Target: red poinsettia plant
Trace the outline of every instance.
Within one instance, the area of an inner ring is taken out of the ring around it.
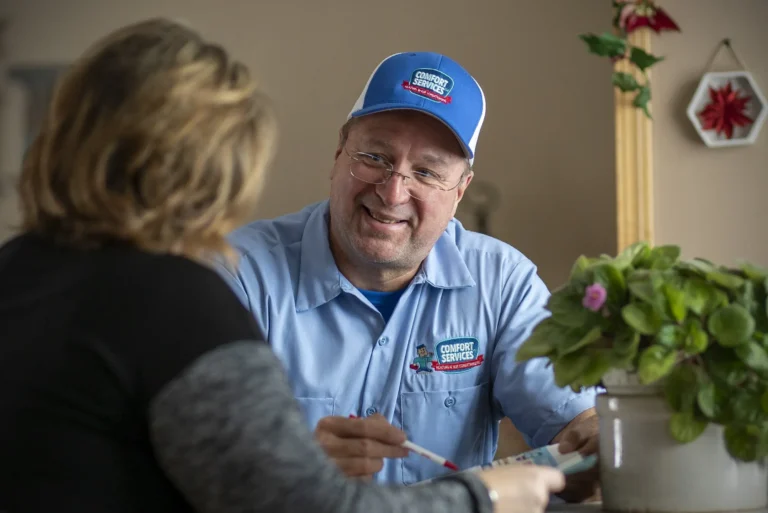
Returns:
[[[658,33],[665,30],[680,31],[679,27],[663,9],[657,6],[653,0],[613,0],[614,16],[613,24],[614,33],[604,33],[600,35],[592,33],[583,34],[579,36],[587,45],[590,53],[608,57],[614,62],[627,58],[631,64],[639,70],[644,78],[642,82],[638,81],[634,74],[617,71],[612,74],[612,84],[623,92],[634,92],[633,106],[643,110],[646,116],[651,117],[648,106],[651,96],[650,84],[647,74],[649,68],[663,59],[629,43],[627,37],[632,32],[645,26]]]
[[[628,34],[641,27],[647,27],[659,33],[665,30],[674,31],[680,31],[679,27],[663,9],[655,4],[652,0],[615,0],[613,4],[616,14],[614,20],[614,26]]]

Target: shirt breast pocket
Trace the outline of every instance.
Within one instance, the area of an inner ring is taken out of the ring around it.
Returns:
[[[311,430],[314,430],[319,420],[324,417],[334,415],[334,398],[297,397],[296,399],[304,415]]]
[[[462,469],[485,463],[486,441],[490,420],[490,395],[489,382],[479,385],[463,388],[430,391],[404,392],[400,395],[404,430],[411,441],[455,463]],[[436,463],[414,453],[410,453],[403,461],[403,479],[405,484],[410,484],[449,472],[446,468],[437,467]]]

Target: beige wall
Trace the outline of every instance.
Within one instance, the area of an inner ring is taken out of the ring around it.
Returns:
[[[197,0],[133,1],[73,0],[2,0],[12,19],[6,35],[6,57],[11,64],[65,62],[75,58],[94,39],[121,24],[158,13],[184,19],[227,46],[254,69],[277,104],[282,128],[279,154],[257,214],[275,217],[327,196],[328,178],[337,132],[371,72],[381,59],[400,50],[425,49],[445,52],[464,64],[484,87],[488,105],[487,121],[478,143],[477,179],[489,180],[502,191],[504,204],[494,213],[491,226],[496,236],[515,245],[540,265],[542,275],[551,286],[563,280],[580,251],[592,254],[614,251],[613,122],[609,70],[601,60],[588,55],[576,35],[582,31],[607,29],[611,13],[604,0],[561,1],[554,10],[551,2],[495,0],[391,0],[385,3],[354,0],[208,1]],[[13,131],[20,113],[16,90],[2,108],[1,169],[6,176],[19,170],[20,139]],[[464,210],[458,217],[475,226]],[[9,207],[0,211],[6,223]]]
[[[768,29],[768,0],[664,0],[663,4],[682,29],[680,34],[665,34],[654,39],[654,53],[666,56],[668,61],[653,76],[654,122],[655,207],[657,242],[680,244],[687,256],[702,256],[728,265],[743,257],[768,266],[768,238],[764,237],[764,223],[768,216],[768,127],[764,126],[755,145],[725,149],[711,149],[705,146],[686,117],[685,111],[703,72],[719,41],[730,36],[735,51],[750,69],[764,96],[768,95]],[[727,51],[722,51],[712,71],[726,71],[738,68]]]

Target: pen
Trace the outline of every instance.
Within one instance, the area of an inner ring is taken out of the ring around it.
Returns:
[[[400,445],[401,446],[426,458],[442,466],[455,471],[459,470],[458,466],[452,462],[422,447],[407,440]],[[357,418],[354,414],[350,414],[350,418]]]

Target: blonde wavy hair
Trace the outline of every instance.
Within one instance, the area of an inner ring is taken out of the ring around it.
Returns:
[[[127,242],[147,251],[174,253],[199,258],[232,253],[225,235],[249,216],[262,187],[264,170],[272,156],[276,135],[275,120],[268,100],[258,91],[245,66],[231,59],[223,47],[207,42],[193,30],[169,20],[155,19],[121,28],[95,44],[66,73],[56,87],[44,124],[25,157],[19,184],[23,214],[22,229],[55,238],[58,242],[90,249],[116,241]]]

